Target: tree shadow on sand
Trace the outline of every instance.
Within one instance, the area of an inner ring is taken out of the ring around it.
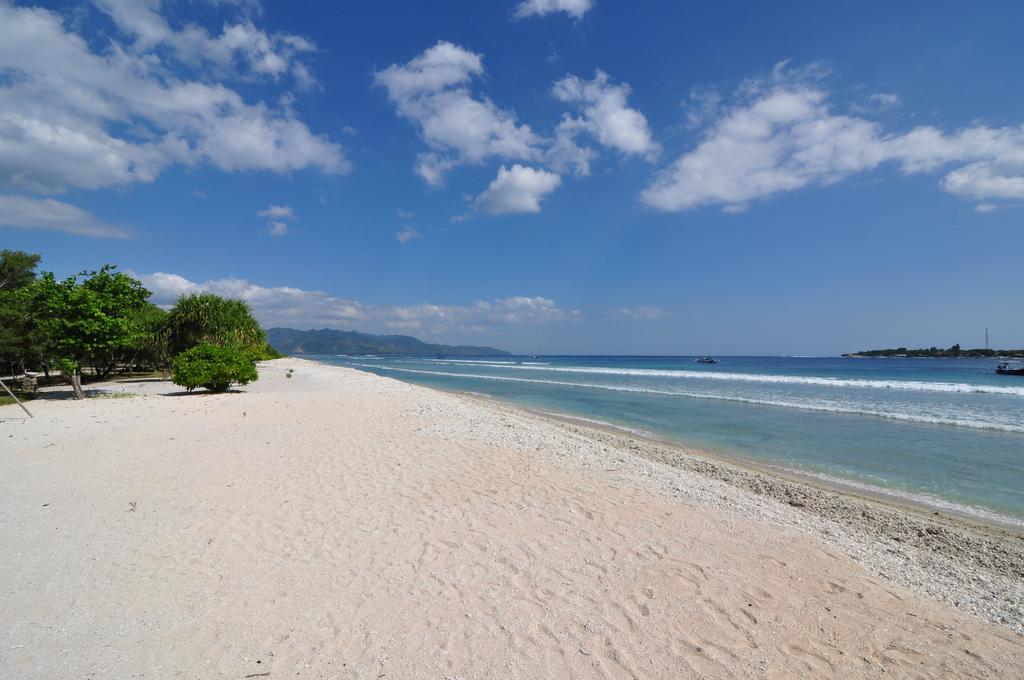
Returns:
[[[212,396],[230,394],[245,394],[245,390],[235,389],[227,389],[229,390],[216,392],[207,390],[183,391],[185,390],[180,391],[161,393],[160,396],[173,397],[197,397]]]

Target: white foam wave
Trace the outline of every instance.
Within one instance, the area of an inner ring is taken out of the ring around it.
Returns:
[[[1024,397],[1024,387],[961,383],[919,381],[850,379],[815,376],[802,376],[682,370],[640,369],[589,367],[540,366],[524,364],[514,364],[502,365],[494,364],[494,367],[509,368],[521,370],[538,370],[562,373],[670,378],[715,381],[748,382],[770,384],[791,384],[833,387],[841,387],[953,393],[982,393]]]
[[[654,439],[657,435],[649,431],[630,427],[602,420],[571,414],[548,411],[540,411],[545,415],[568,420],[581,422],[608,428],[619,431],[633,434],[638,436]]]
[[[948,415],[942,415],[888,411],[861,405],[791,399],[765,398],[703,393],[683,390],[672,390],[622,385],[551,380],[506,376],[436,371],[369,364],[354,364],[366,368],[420,374],[508,382],[529,383],[581,388],[600,389],[613,391],[718,400],[822,412],[864,415],[917,423],[963,427],[1010,432],[1024,433],[1024,425]]]
[[[519,365],[528,366],[549,366],[550,364],[546,362],[516,361],[488,360],[456,359],[427,359],[426,363],[439,363],[457,365],[467,365],[471,366],[475,365],[501,367],[515,366]]]

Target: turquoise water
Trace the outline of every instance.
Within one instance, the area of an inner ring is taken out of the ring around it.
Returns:
[[[695,364],[692,357],[520,357],[480,360],[320,356],[314,358],[429,386],[485,394],[534,408],[595,420],[667,438],[726,455],[737,456],[892,493],[935,506],[1024,525],[1024,378],[994,374],[995,360],[879,359],[725,357],[716,365]]]

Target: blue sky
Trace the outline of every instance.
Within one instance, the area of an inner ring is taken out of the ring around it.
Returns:
[[[185,291],[209,290],[246,299],[265,324],[407,333],[431,340],[490,344],[526,353],[827,354],[874,346],[982,344],[986,325],[996,346],[1024,346],[1024,318],[1019,313],[1024,287],[1024,88],[1020,87],[1024,6],[1014,2],[796,3],[623,3],[610,0],[539,0],[496,2],[273,3],[185,0],[103,0],[35,5],[0,1],[0,247],[41,252],[45,269],[64,275],[110,262],[133,272],[166,304]]]

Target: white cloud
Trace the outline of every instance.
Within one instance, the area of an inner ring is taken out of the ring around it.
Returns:
[[[91,214],[73,205],[52,199],[38,199],[15,195],[0,194],[0,227],[53,230],[90,237],[123,239],[131,237],[131,233],[125,228],[102,221]]]
[[[876,110],[883,110],[894,107],[899,105],[901,100],[897,94],[893,93],[875,93],[870,96],[869,100]]]
[[[714,89],[695,87],[691,89],[688,100],[684,101],[683,105],[687,118],[687,127],[692,129],[699,127],[717,116],[723,99],[721,93]]]
[[[294,221],[299,219],[290,206],[269,204],[267,208],[258,212],[258,216],[266,218],[266,233],[273,237],[281,237],[287,235],[289,231],[289,226],[285,220]]]
[[[284,219],[296,219],[293,209],[289,206],[280,206],[271,204],[265,209],[257,213],[258,216],[269,218]]]
[[[954,163],[968,163],[946,175],[940,186],[948,192],[971,200],[1024,198],[1024,127],[990,128],[979,125],[950,134],[925,125],[904,134],[887,133],[876,123],[862,118],[830,113],[827,92],[810,78],[789,72],[780,64],[769,79],[744,83],[738,105],[722,110],[710,124],[696,148],[659,173],[642,195],[643,202],[662,211],[678,211],[705,205],[720,205],[731,211],[742,211],[750,201],[803,187],[835,183],[856,172],[873,169],[886,162],[896,163],[905,174],[932,172]]]
[[[504,165],[499,168],[497,176],[485,191],[476,198],[475,203],[478,208],[489,214],[536,213],[540,211],[540,202],[561,184],[560,176],[554,173],[515,164],[508,170]]]
[[[416,155],[415,171],[430,184],[438,187],[453,168],[467,164],[479,164],[492,159],[542,164],[559,174],[573,169],[577,175],[587,175],[599,152],[576,142],[579,135],[589,135],[604,147],[655,160],[661,148],[653,141],[645,116],[628,105],[629,85],[612,83],[608,75],[599,70],[590,81],[570,75],[553,84],[552,96],[575,107],[574,115],[565,115],[550,139],[536,134],[528,124],[518,124],[514,113],[500,108],[487,98],[474,96],[469,88],[475,79],[484,77],[483,56],[442,40],[405,64],[394,64],[375,74],[376,84],[385,88],[399,115],[413,122],[428,149]],[[520,185],[516,194],[497,193],[494,184],[478,198],[478,206],[489,212],[538,212],[540,198],[551,189],[528,191]],[[557,186],[557,175],[543,170],[535,170],[533,179]],[[506,189],[517,189],[512,180],[526,180],[526,176],[506,178]]]
[[[117,27],[126,35],[135,39],[132,48],[137,52],[147,52],[159,45],[168,45],[181,61],[190,65],[215,67],[219,76],[268,77],[275,79],[290,72],[299,87],[305,89],[315,85],[315,80],[300,56],[317,50],[314,44],[301,36],[285,34],[267,34],[246,18],[235,24],[226,24],[219,36],[213,37],[202,27],[189,24],[176,31],[160,14],[161,0],[94,0],[94,4],[111,18]]]
[[[269,221],[267,227],[267,233],[273,237],[279,237],[287,235],[289,230],[289,227],[287,223],[280,221]]]
[[[626,84],[612,85],[607,74],[598,70],[592,80],[586,81],[571,75],[554,83],[552,94],[560,101],[577,105],[579,117],[566,116],[556,129],[556,143],[551,152],[555,168],[574,163],[579,174],[589,174],[589,161],[573,141],[576,133],[585,132],[595,137],[600,144],[627,154],[641,155],[651,161],[655,160],[661,149],[653,140],[645,116],[637,110],[629,107],[627,101],[630,89]]]
[[[154,180],[168,165],[209,163],[223,170],[268,170],[280,173],[313,166],[327,172],[344,172],[349,167],[338,145],[310,131],[287,103],[274,107],[262,102],[249,103],[237,92],[216,81],[224,71],[201,71],[195,81],[180,78],[181,64],[158,56],[152,47],[185,33],[172,31],[155,12],[158,3],[108,2],[137,41],[130,46],[112,40],[103,51],[94,51],[81,35],[67,30],[60,15],[45,9],[16,7],[0,2],[0,185],[38,193],[57,193],[71,187],[90,189]],[[273,58],[246,61],[249,75],[274,72]],[[239,46],[246,44],[245,27],[239,32],[229,32]],[[302,44],[289,40],[292,50],[306,49]]]
[[[1013,164],[983,161],[970,164],[948,173],[942,181],[942,186],[946,191],[964,198],[980,200],[985,199],[1015,199],[1024,198],[1024,162]],[[1024,148],[1024,129],[1023,129],[1021,143]]]
[[[556,12],[564,12],[577,19],[581,19],[586,12],[592,8],[594,0],[524,0],[517,5],[514,14],[515,18],[522,18],[530,16],[542,16]]]
[[[528,125],[517,125],[515,115],[498,107],[487,98],[474,98],[467,87],[472,78],[483,75],[482,57],[449,42],[441,41],[404,65],[394,64],[375,75],[376,84],[385,87],[399,114],[416,125],[422,139],[432,151],[420,155],[415,169],[429,184],[440,185],[446,172],[459,164],[478,163],[490,157],[529,160],[539,156],[538,146],[543,140],[533,133]]]
[[[901,104],[901,99],[896,93],[875,93],[868,96],[865,101],[851,103],[849,107],[852,112],[866,115],[875,114],[897,107]]]
[[[409,306],[380,306],[291,287],[263,287],[243,279],[228,278],[196,283],[179,275],[159,272],[149,275],[134,274],[153,294],[153,302],[163,305],[172,305],[179,296],[200,292],[210,292],[230,298],[240,299],[250,304],[257,319],[265,326],[356,328],[372,332],[415,332],[429,338],[454,333],[481,333],[504,324],[537,324],[579,320],[581,312],[559,308],[552,300],[542,297],[517,296],[488,301],[478,301],[465,305],[422,304]]]
[[[639,306],[635,307],[625,307],[616,309],[612,311],[613,315],[625,318],[629,318],[639,320],[654,320],[666,318],[669,314],[664,310],[660,308],[651,306]]]
[[[422,238],[422,234],[412,227],[407,225],[403,225],[402,229],[394,234],[400,243],[404,244],[412,240]]]

